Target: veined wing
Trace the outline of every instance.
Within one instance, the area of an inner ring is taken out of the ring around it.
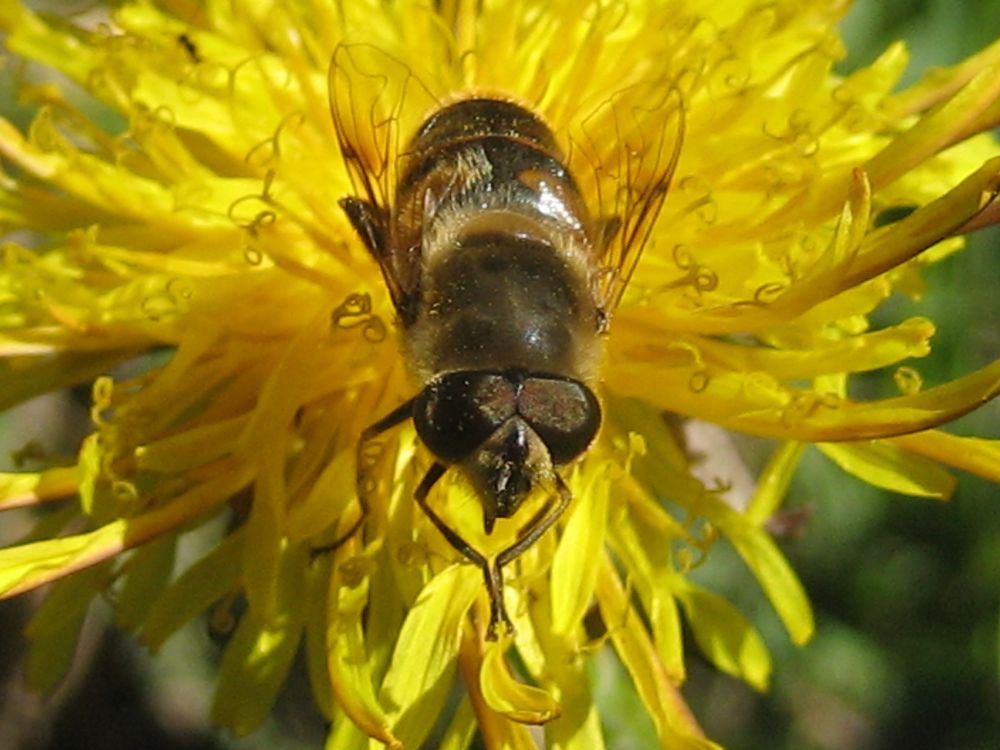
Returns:
[[[366,44],[340,44],[334,52],[328,74],[329,101],[338,143],[355,193],[339,201],[362,240],[379,264],[385,283],[397,312],[403,314],[411,302],[419,281],[420,249],[394,247],[391,234],[392,203],[403,146],[425,114],[436,106],[437,100],[415,76],[405,63],[374,46]]]
[[[659,82],[635,84],[615,93],[589,114],[570,134],[570,161],[598,222],[599,235],[596,239],[600,269],[595,284],[598,304],[609,319],[618,306],[635,270],[663,204],[679,160],[684,139],[685,119],[684,102],[680,91],[674,84]]]

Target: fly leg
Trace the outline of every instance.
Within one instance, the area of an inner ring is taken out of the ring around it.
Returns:
[[[571,493],[561,478],[556,474],[556,488],[558,495],[558,500],[551,512],[546,515],[537,516],[531,521],[517,541],[509,547],[500,552],[497,558],[497,565],[498,569],[515,559],[522,554],[536,542],[559,518],[564,512],[572,499]]]
[[[357,499],[360,511],[358,517],[347,531],[331,543],[311,550],[313,555],[317,555],[334,551],[340,547],[349,539],[354,536],[363,525],[369,511],[366,493],[361,490],[362,482],[361,471],[364,449],[371,440],[387,430],[400,424],[411,417],[412,413],[413,399],[410,399],[379,420],[363,430],[358,444],[356,462],[358,475],[356,480],[358,487]]]
[[[503,604],[503,583],[500,565],[492,566],[487,558],[468,544],[460,535],[446,524],[429,505],[426,498],[430,490],[446,471],[446,466],[436,461],[422,479],[415,493],[415,500],[426,515],[450,544],[454,548],[482,570],[490,601],[490,619],[486,636],[488,640],[496,640],[497,625],[502,621],[509,634],[515,630]]]
[[[572,499],[572,495],[569,489],[559,475],[555,473],[555,480],[558,499],[550,511],[548,505],[527,524],[518,540],[497,555],[495,565],[495,575],[497,580],[502,582],[503,567],[521,555],[541,538],[563,514]],[[491,622],[491,629],[488,633],[488,639],[492,633],[495,640],[495,623]],[[509,630],[513,630],[509,620],[504,612],[504,618]]]

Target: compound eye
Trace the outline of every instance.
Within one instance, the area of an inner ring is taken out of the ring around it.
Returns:
[[[544,442],[555,465],[565,464],[584,452],[592,442],[599,428],[601,420],[601,411],[599,403],[590,389],[582,383],[569,379],[531,377],[526,380],[518,398],[517,410]]]
[[[501,425],[516,414],[516,399],[515,386],[499,374],[478,372],[458,372],[446,374],[432,381],[414,401],[413,421],[420,438],[437,458],[448,463],[455,463],[464,459],[483,444]]]

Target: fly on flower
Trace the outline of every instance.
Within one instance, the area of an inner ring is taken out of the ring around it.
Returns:
[[[564,149],[540,115],[505,96],[474,93],[437,96],[410,75],[388,75],[402,64],[370,46],[344,45],[334,53],[329,78],[332,113],[341,151],[358,195],[341,198],[340,205],[380,268],[397,316],[407,362],[422,390],[362,432],[362,444],[410,418],[434,461],[415,490],[415,501],[451,546],[482,570],[491,604],[487,637],[494,640],[499,623],[514,631],[503,602],[503,568],[523,553],[554,525],[571,502],[571,492],[557,470],[585,454],[601,426],[601,408],[596,395],[604,335],[665,198],[683,143],[683,106],[677,88],[657,84],[639,108],[632,90],[627,107],[616,95],[601,102]],[[540,511],[522,523],[516,539],[492,558],[477,550],[431,506],[433,485],[453,466],[472,484],[482,504],[484,531],[491,535],[497,518],[512,518],[535,491],[548,495]],[[410,95],[425,99],[422,124],[411,133],[403,132],[400,115]],[[656,114],[657,128],[646,126],[651,114]],[[590,126],[603,137],[589,138]]]

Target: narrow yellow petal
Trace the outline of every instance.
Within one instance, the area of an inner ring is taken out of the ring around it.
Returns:
[[[293,539],[303,539],[329,527],[336,520],[342,518],[351,502],[355,501],[357,496],[356,479],[356,451],[351,449],[341,451],[333,458],[315,481],[311,491],[304,501],[291,507],[289,511],[288,524],[288,534]]]
[[[268,715],[299,649],[305,623],[306,569],[309,563],[309,552],[297,544],[283,547],[274,567],[276,597],[269,609],[261,610],[250,606],[243,614],[235,633],[225,648],[220,666],[218,682],[212,708],[213,719],[241,736],[253,731]],[[247,543],[252,544],[252,536],[248,530]]]
[[[180,473],[189,469],[206,464],[223,457],[232,452],[237,435],[245,428],[247,417],[241,416],[235,418],[211,423],[195,427],[147,444],[137,448],[135,455],[138,466],[146,470],[165,473]]]
[[[386,747],[399,748],[398,743],[394,744],[380,739],[373,740],[364,730],[350,720],[345,713],[335,710],[330,731],[326,739],[324,750],[382,750]],[[378,737],[381,735],[372,735]]]
[[[314,556],[310,553],[311,560],[307,572],[305,599],[305,658],[309,682],[316,705],[325,719],[330,722],[334,712],[334,698],[328,669],[329,663],[327,656],[327,618],[329,611],[329,583],[332,576],[331,570],[332,562],[329,555]]]
[[[762,532],[740,535],[728,530],[727,534],[762,586],[794,643],[801,645],[811,639],[815,626],[812,609],[803,586],[785,558],[771,538]]]
[[[482,640],[470,623],[466,623],[463,632],[461,647],[458,661],[463,683],[466,687],[472,708],[476,717],[480,736],[487,750],[539,750],[527,725],[513,721],[503,714],[493,711],[486,702],[480,687],[480,677],[483,665]]]
[[[785,442],[774,452],[758,478],[757,486],[745,512],[747,520],[752,524],[761,525],[773,515],[783,501],[805,447],[802,443],[795,442]]]
[[[188,568],[162,591],[143,624],[139,634],[141,640],[153,651],[157,651],[168,638],[185,624],[228,594],[236,590],[240,581],[243,545],[246,533],[237,532],[227,536],[203,557]]]
[[[199,518],[236,493],[249,479],[249,471],[234,470],[201,485],[159,508],[132,518],[116,520],[94,531],[78,535],[23,545],[0,550],[0,599],[13,596],[103,561]]]
[[[289,547],[294,544],[284,536],[284,504],[279,500],[284,496],[283,456],[279,455],[281,448],[275,447],[275,453],[264,457],[260,462],[253,492],[253,502],[246,524],[247,542],[244,548],[243,583],[250,609],[257,611],[260,617],[266,621],[274,617],[282,594],[280,587],[278,571]]]
[[[875,231],[866,238],[856,258],[844,268],[836,269],[845,275],[837,289],[848,288],[897,266],[935,244],[951,236],[967,222],[988,207],[1000,194],[1000,158],[994,158],[984,164],[947,193],[899,221]]]
[[[572,515],[564,530],[553,558],[551,575],[552,595],[552,628],[555,633],[568,634],[582,619],[591,602],[597,574],[596,567],[592,563],[603,547],[612,477],[610,470],[591,471],[589,486],[579,493]]]
[[[606,557],[601,561],[598,579],[597,597],[604,622],[617,625],[609,629],[609,634],[622,661],[631,676],[639,696],[656,725],[661,747],[665,749],[720,750],[718,745],[704,738],[704,734],[674,685],[670,683],[642,626],[641,619],[631,606],[610,561]]]
[[[72,663],[75,654],[79,633],[91,602],[105,586],[110,572],[110,566],[105,564],[92,567],[77,578],[57,582],[48,593],[45,600],[26,627],[25,634],[34,647],[29,651],[25,668],[26,682],[35,690],[47,694],[61,683]]]
[[[677,596],[684,608],[685,615],[701,651],[721,671],[738,677],[759,691],[766,690],[769,683],[771,667],[770,657],[761,637],[742,613],[731,603],[722,597],[689,583],[678,584]]]
[[[864,443],[822,443],[818,445],[819,449],[844,470],[874,486],[907,495],[945,500],[951,498],[957,480],[936,462],[908,452],[887,441],[871,441]]]
[[[504,647],[498,642],[486,643],[485,652],[479,679],[483,698],[490,708],[516,722],[527,724],[543,724],[552,720],[561,714],[560,704],[545,690],[517,681],[511,674],[504,658]]]
[[[905,218],[868,234],[856,252],[842,258],[836,263],[800,279],[765,305],[745,311],[744,330],[754,330],[769,319],[776,322],[772,316],[777,315],[790,319],[807,311],[820,302],[869,280],[901,264],[956,233],[964,224],[987,208],[1000,194],[1000,157],[987,162],[947,193],[915,211]]]
[[[391,748],[401,748],[401,743],[394,737],[390,727],[390,720],[379,703],[375,694],[373,664],[366,649],[363,619],[368,596],[368,587],[365,583],[355,586],[345,586],[339,568],[329,579],[329,615],[327,621],[326,645],[327,649],[327,672],[334,697],[352,723],[348,726],[336,726],[328,739],[328,747],[335,738],[340,742],[345,742],[345,736],[357,740],[366,735],[380,740]],[[334,744],[338,750],[342,745]]]
[[[801,583],[774,540],[762,529],[756,525],[745,515],[733,509],[713,493],[702,492],[697,499],[692,500],[692,510],[702,515],[723,532],[752,571],[781,619],[793,642],[801,644],[809,640],[814,632],[814,620],[811,606]]]
[[[536,616],[541,645],[546,657],[545,684],[557,697],[560,707],[558,714],[544,726],[546,746],[571,750],[604,750],[605,746],[597,711],[581,652],[581,633],[572,633],[568,639],[555,633]]]
[[[5,357],[0,360],[0,410],[4,410],[44,393],[58,391],[74,385],[91,381],[96,377],[107,372],[134,355],[134,351],[120,348],[115,342],[109,342],[111,351],[81,352],[58,352],[42,357]]]
[[[952,96],[983,70],[1000,63],[1000,39],[954,66],[944,68],[936,67],[927,72],[918,82],[889,98],[884,105],[887,111],[902,114],[912,114],[922,112],[941,101]]]
[[[677,574],[672,561],[672,540],[685,538],[666,536],[645,524],[625,518],[615,524],[611,534],[611,546],[624,566],[627,578],[636,589],[650,623],[650,628],[656,650],[667,678],[673,683],[682,684],[687,677],[684,659],[683,635],[680,614],[674,592]],[[618,627],[618,623],[606,623],[610,630]]]
[[[894,436],[928,429],[955,419],[977,408],[1000,393],[1000,360],[958,379],[911,395],[871,402],[851,402],[785,387],[763,375],[720,372],[694,364],[665,369],[652,363],[631,363],[609,368],[608,383],[618,394],[645,398],[665,409],[719,424],[740,431],[775,438],[812,441],[846,441]]]
[[[910,357],[923,357],[930,353],[930,339],[935,331],[933,324],[925,318],[913,318],[889,328],[834,340],[809,342],[809,346],[778,348],[755,345],[743,345],[715,339],[666,331],[661,324],[649,325],[649,319],[626,313],[619,318],[629,328],[611,342],[611,361],[628,361],[632,360],[668,362],[676,359],[682,348],[698,352],[704,363],[722,368],[745,372],[764,371],[778,379],[804,379],[832,373],[869,371],[885,367]]]
[[[49,469],[35,473],[24,472],[12,473],[0,473],[0,510],[29,506],[45,502],[64,499],[73,495],[76,491],[79,480],[79,472],[76,466]]]
[[[47,63],[82,82],[93,58],[93,49],[69,33],[60,33],[55,25],[49,25],[41,21],[39,17],[27,10],[24,4],[17,0],[12,0],[4,3],[0,12],[0,28],[4,29],[9,35],[5,43],[11,51]]]
[[[443,738],[437,750],[468,750],[476,733],[476,716],[468,697],[463,697],[444,732]]]
[[[936,430],[930,430],[893,438],[887,441],[904,449],[954,467],[986,478],[995,482],[1000,482],[1000,440],[990,440],[978,438],[957,436]]]
[[[297,651],[301,634],[301,622],[296,616],[285,621],[268,624],[261,623],[252,611],[248,610],[242,617],[235,633],[227,644],[220,667],[212,713],[213,721],[228,728],[237,736],[244,736],[257,728],[269,713]]]
[[[449,691],[459,649],[462,624],[474,600],[481,594],[483,585],[480,570],[468,565],[453,565],[435,576],[424,588],[407,615],[380,693],[380,701],[391,709],[394,735],[406,746],[419,746],[433,726]]]
[[[545,739],[547,747],[562,748],[569,750],[605,750],[605,744],[597,711],[597,707],[591,698],[586,673],[578,669],[572,677],[572,685],[578,689],[571,691],[564,691],[563,702],[566,707],[562,716],[545,725]]]
[[[119,626],[132,631],[138,630],[156,606],[173,572],[176,553],[176,537],[168,536],[153,541],[139,548],[127,561],[123,567],[121,573],[124,580],[118,593],[116,611],[116,621]]]
[[[1000,97],[1000,65],[993,65],[977,73],[947,102],[923,118],[907,132],[893,139],[891,143],[864,166],[875,186],[881,187],[890,183],[899,176],[911,170],[927,158],[960,140],[965,139],[982,128],[977,126],[969,127],[980,119],[984,112],[996,107]]]

